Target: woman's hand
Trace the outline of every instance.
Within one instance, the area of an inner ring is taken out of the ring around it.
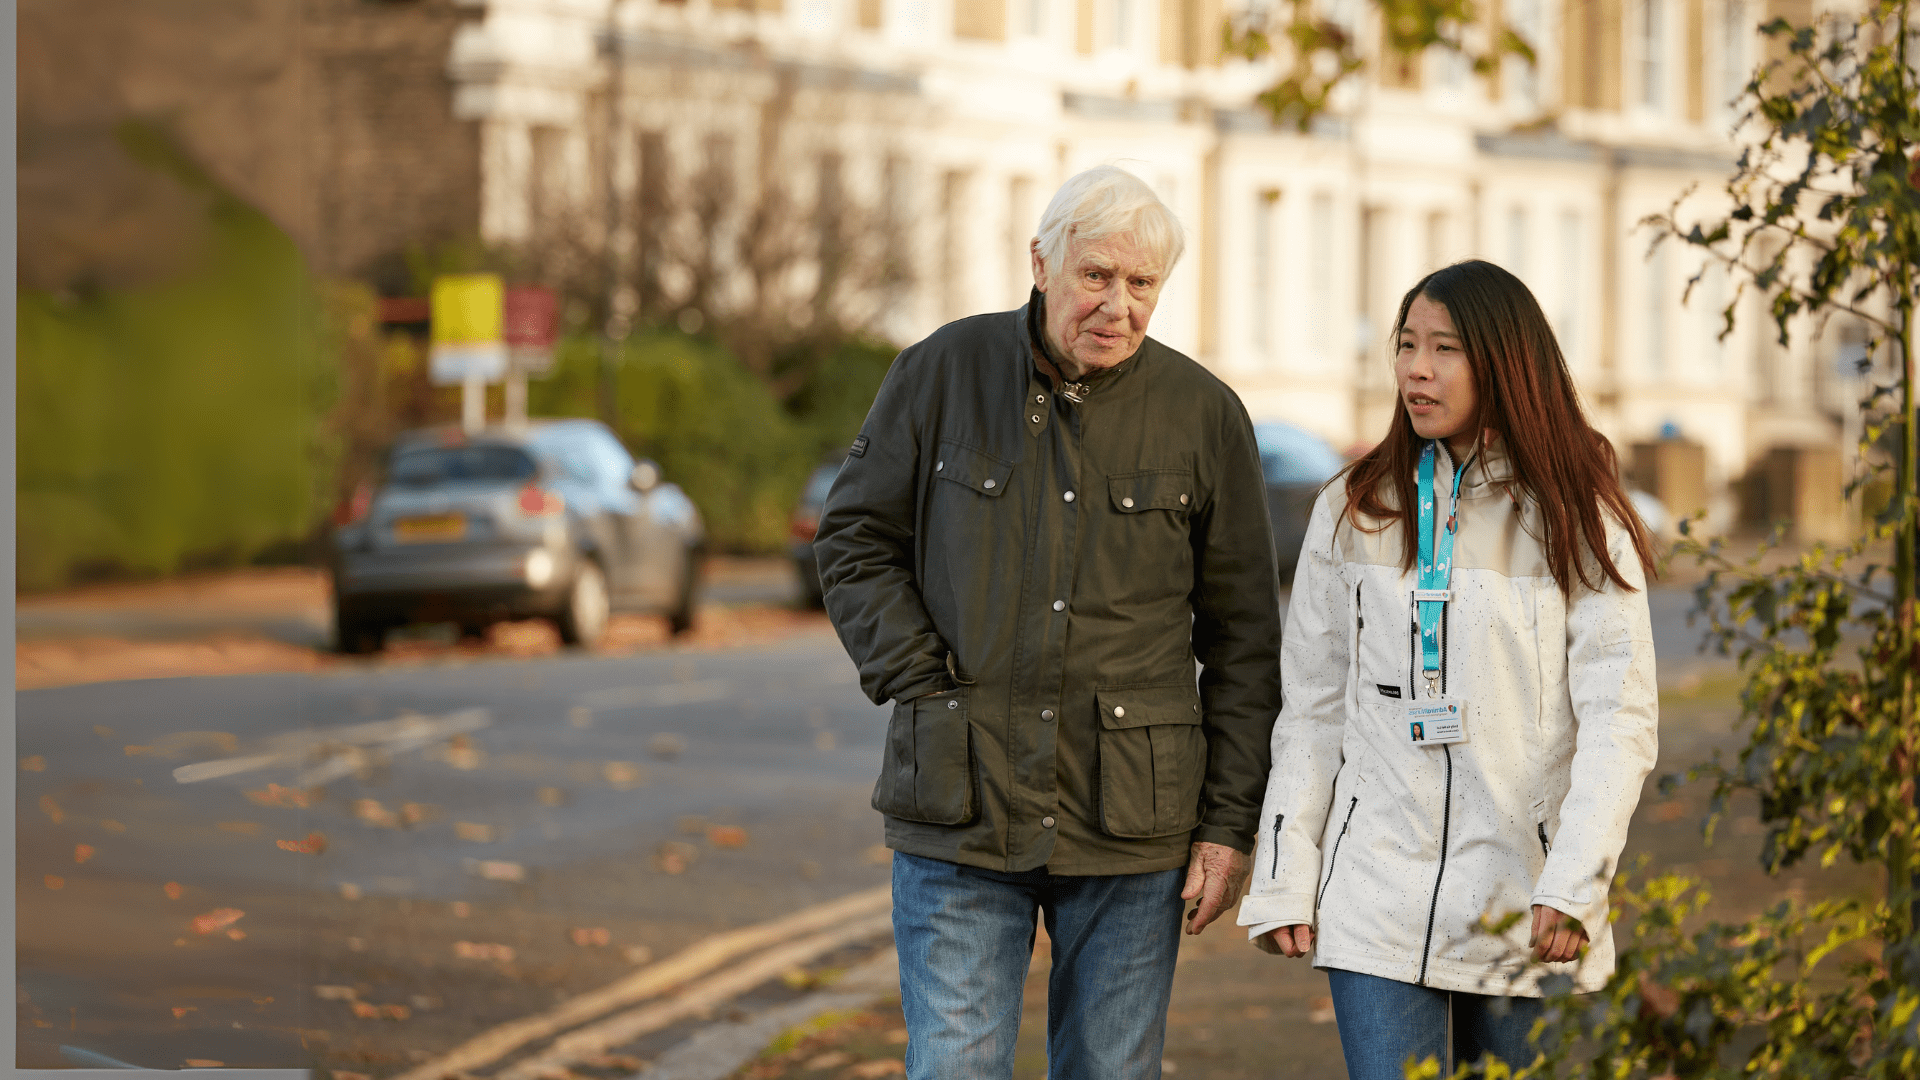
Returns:
[[[1532,905],[1532,925],[1529,942],[1536,959],[1548,963],[1569,961],[1575,959],[1589,942],[1588,934],[1577,920],[1555,909],[1542,905]]]
[[[1281,927],[1255,938],[1253,943],[1264,952],[1295,958],[1305,956],[1312,949],[1314,934],[1311,926],[1304,924],[1295,924]]]

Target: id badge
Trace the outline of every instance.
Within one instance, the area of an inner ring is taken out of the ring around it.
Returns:
[[[1428,699],[1407,706],[1404,711],[1404,720],[1407,726],[1407,736],[1413,744],[1419,746],[1452,744],[1466,741],[1465,725],[1466,703],[1462,698],[1441,697]]]

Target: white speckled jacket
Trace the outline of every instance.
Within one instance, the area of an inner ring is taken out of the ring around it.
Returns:
[[[1315,964],[1455,991],[1539,996],[1540,965],[1525,972],[1527,917],[1499,940],[1475,930],[1481,918],[1546,905],[1581,920],[1592,940],[1584,959],[1545,968],[1571,975],[1579,992],[1601,988],[1615,965],[1606,894],[1657,745],[1657,688],[1643,571],[1626,530],[1609,527],[1610,557],[1635,590],[1575,588],[1569,602],[1552,578],[1530,514],[1508,496],[1509,462],[1496,446],[1470,463],[1460,484],[1458,533],[1442,645],[1444,694],[1467,701],[1466,742],[1442,746],[1414,744],[1402,710],[1421,693],[1411,575],[1401,569],[1401,528],[1366,534],[1345,521],[1346,491],[1338,481],[1316,503],[1296,575],[1281,654],[1285,704],[1272,733],[1272,760],[1251,887],[1237,920],[1255,935],[1295,922],[1316,925]],[[1437,494],[1446,495],[1452,468],[1442,464]]]

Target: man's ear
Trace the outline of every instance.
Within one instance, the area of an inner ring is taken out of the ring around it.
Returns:
[[[1036,237],[1030,241],[1030,259],[1035,288],[1044,294],[1047,289],[1047,277],[1045,263],[1040,250],[1040,240]]]

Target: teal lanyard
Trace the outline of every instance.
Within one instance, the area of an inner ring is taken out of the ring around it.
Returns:
[[[1429,697],[1438,697],[1441,658],[1438,634],[1446,603],[1450,600],[1450,580],[1455,535],[1458,524],[1458,489],[1462,468],[1455,466],[1448,518],[1439,540],[1439,551],[1435,552],[1435,441],[1428,441],[1422,451],[1418,475],[1418,530],[1419,574],[1415,597],[1422,656],[1422,673],[1427,683]]]

